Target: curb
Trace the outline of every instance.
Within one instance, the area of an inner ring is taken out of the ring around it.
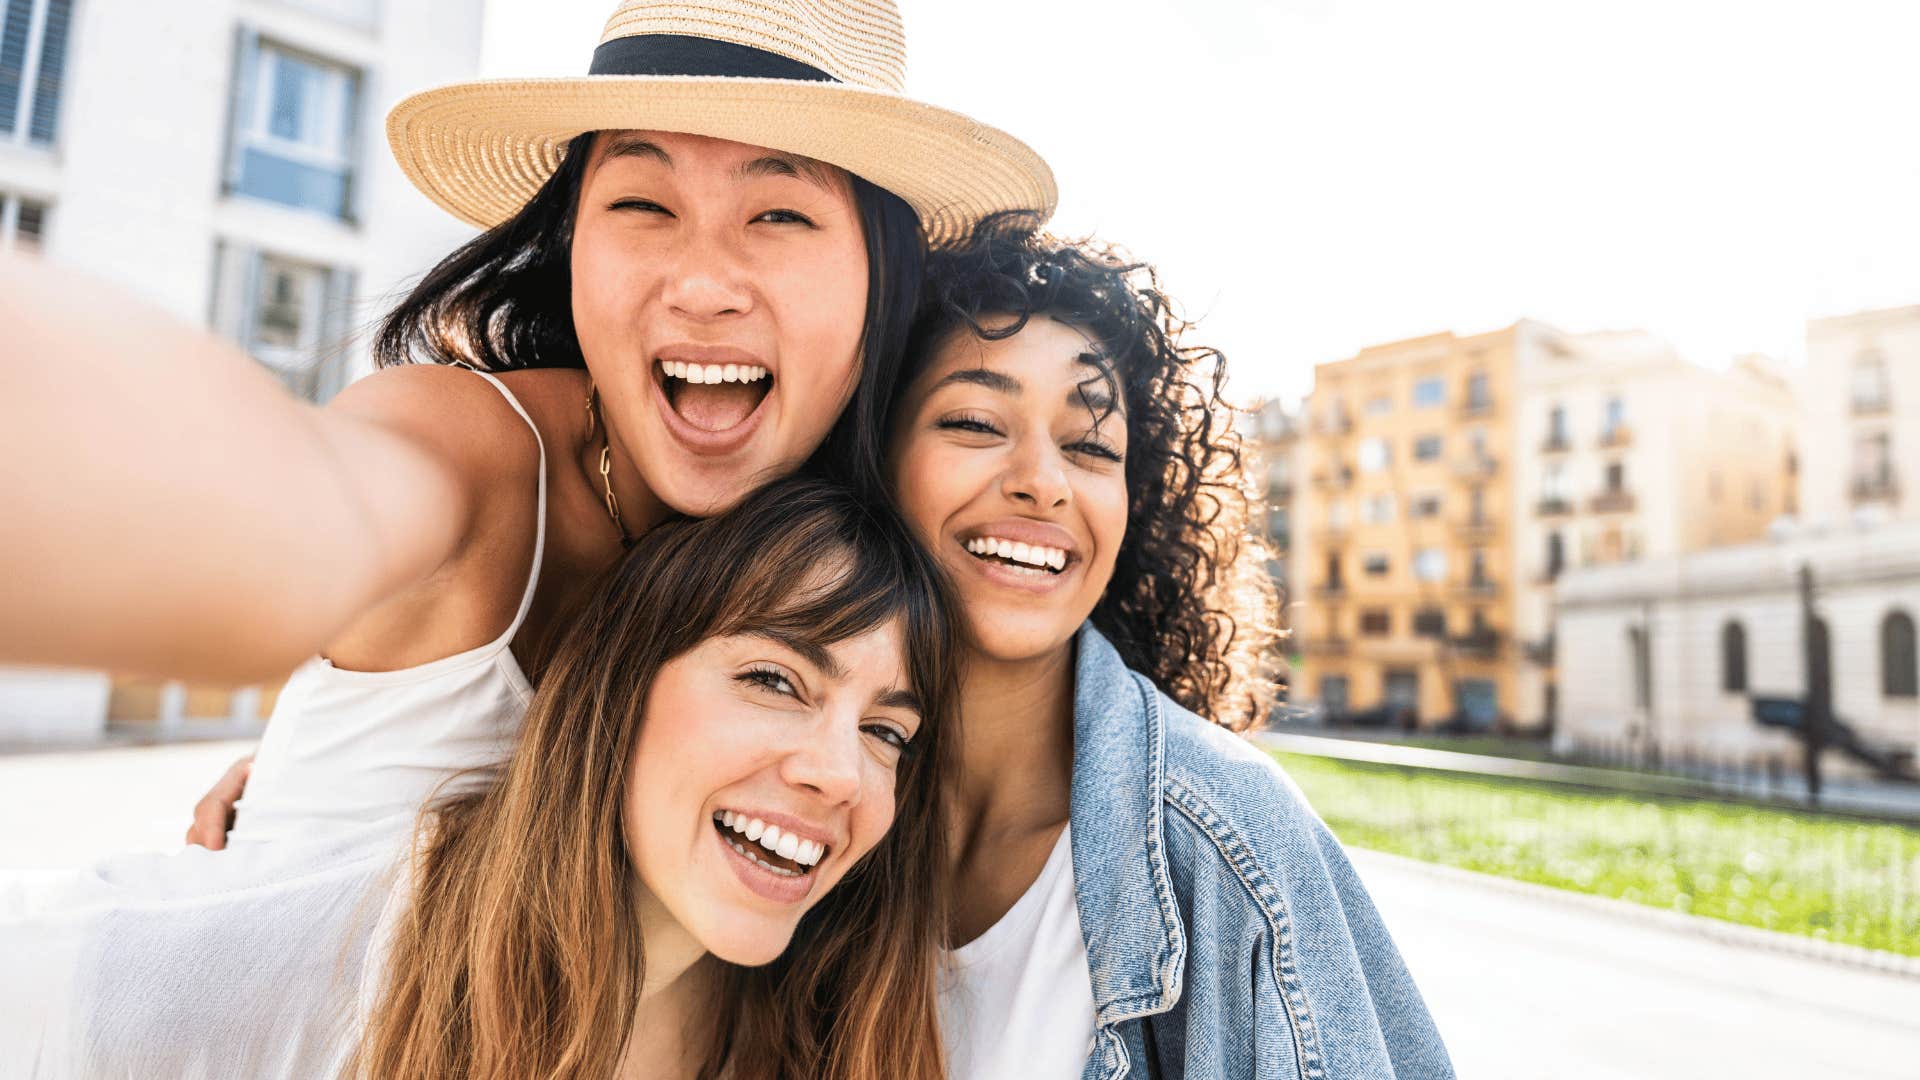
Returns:
[[[1611,917],[1734,946],[1791,955],[1857,970],[1867,970],[1920,982],[1920,957],[1837,943],[1661,909],[1622,900],[1558,888],[1364,848],[1346,846],[1362,860],[1389,863],[1412,872],[1578,908]]]

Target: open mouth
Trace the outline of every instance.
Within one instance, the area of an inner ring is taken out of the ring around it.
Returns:
[[[758,819],[728,809],[714,814],[713,821],[723,840],[739,854],[777,876],[797,878],[810,874],[830,850],[826,845],[787,833]]]
[[[1073,559],[1072,553],[1063,549],[1039,545],[1031,545],[994,537],[975,537],[964,542],[964,548],[975,559],[1004,567],[1016,573],[1041,578],[1060,575]]]
[[[722,433],[737,427],[749,418],[770,393],[775,378],[766,367],[753,364],[707,364],[685,361],[656,360],[655,369],[669,405],[680,418],[693,428],[710,433]]]

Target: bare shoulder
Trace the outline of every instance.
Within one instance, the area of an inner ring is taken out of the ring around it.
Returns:
[[[471,371],[443,365],[415,364],[384,368],[350,385],[329,403],[328,410],[378,425],[412,442],[450,467],[471,493],[483,493],[505,483],[517,489],[532,485],[540,457],[532,431],[503,395],[488,380]],[[574,385],[584,406],[585,373],[568,370],[506,372],[497,376],[534,420],[548,441],[563,435],[567,420],[558,407]]]

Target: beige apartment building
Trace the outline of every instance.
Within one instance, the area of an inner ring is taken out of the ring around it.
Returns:
[[[1444,333],[1368,348],[1349,359],[1319,366],[1295,457],[1299,485],[1292,512],[1293,624],[1300,642],[1294,699],[1336,716],[1473,730],[1543,730],[1556,717],[1555,581],[1565,569],[1666,557],[1760,538],[1778,518],[1794,512],[1798,468],[1793,397],[1783,377],[1761,358],[1746,358],[1721,373],[1687,363],[1662,341],[1639,332],[1571,335],[1530,319],[1474,337]]]
[[[1516,631],[1523,646],[1517,658],[1515,726],[1531,731],[1551,724],[1557,711],[1556,581],[1568,569],[1663,559],[1761,539],[1773,523],[1797,512],[1798,453],[1794,396],[1783,374],[1766,358],[1744,357],[1722,372],[1688,363],[1666,342],[1640,331],[1551,336],[1520,372],[1521,404],[1516,413],[1517,548]]]
[[[1806,483],[1804,497],[1807,522],[1833,528],[1850,523],[1871,524],[1884,520],[1920,518],[1920,429],[1920,304],[1810,321],[1806,332],[1807,364],[1797,391],[1804,411]]]
[[[1304,481],[1296,498],[1293,525],[1294,602],[1290,607],[1301,660],[1294,673],[1294,702],[1314,702],[1330,716],[1372,712],[1378,720],[1432,726],[1458,716],[1471,727],[1491,728],[1513,714],[1513,646],[1512,445],[1516,362],[1532,336],[1524,324],[1470,338],[1444,333],[1368,348],[1349,359],[1318,367],[1295,461]]]

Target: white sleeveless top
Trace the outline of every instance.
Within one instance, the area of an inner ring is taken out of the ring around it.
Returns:
[[[543,554],[546,504],[544,447],[535,428],[540,464],[533,565],[519,609],[505,633],[479,648],[404,670],[376,673],[342,671],[321,658],[306,663],[291,677],[270,719],[227,850],[114,856],[80,872],[0,875],[0,1077],[158,1077],[304,1080],[338,1075],[352,1054],[382,981],[388,938],[409,897],[404,874],[417,812],[447,780],[460,787],[496,775],[510,752],[530,697],[529,685],[508,647],[531,605]],[[481,372],[531,426],[531,419],[498,379]]]
[[[496,388],[533,431],[540,454],[532,565],[518,609],[508,628],[490,643],[428,663],[394,671],[366,672],[337,669],[324,657],[314,657],[295,671],[281,690],[260,743],[228,843],[242,845],[294,835],[312,837],[397,816],[412,817],[437,793],[470,790],[495,778],[513,749],[531,694],[530,685],[509,646],[530,610],[542,565],[547,506],[545,445],[527,412],[495,375],[475,371]]]

